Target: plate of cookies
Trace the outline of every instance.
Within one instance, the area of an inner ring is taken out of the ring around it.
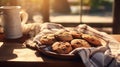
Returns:
[[[49,23],[43,23],[45,24],[41,24],[40,28],[40,32],[39,33],[35,35],[36,36],[28,40],[24,43],[26,47],[30,47],[29,48],[37,50],[40,54],[42,53],[46,55],[47,56],[48,56],[61,59],[73,59],[77,58],[77,55],[71,54],[72,51],[77,48],[83,48],[81,47],[87,48],[96,47],[103,46],[107,46],[107,41],[105,41],[105,38],[103,33],[98,31],[91,27],[85,24],[81,24],[76,27],[68,28],[65,27],[59,24]]]
[[[73,59],[77,58],[76,55],[72,54],[70,54],[70,52],[77,48],[83,47],[88,48],[93,47],[97,47],[102,46],[106,44],[104,40],[96,36],[90,34],[79,32],[75,30],[67,31],[69,30],[63,30],[65,31],[61,30],[63,31],[58,31],[54,33],[48,33],[41,36],[37,37],[37,41],[36,39],[37,44],[36,46],[39,52],[40,52],[48,56],[61,59]]]

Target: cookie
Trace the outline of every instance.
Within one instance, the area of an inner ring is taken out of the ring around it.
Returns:
[[[25,47],[35,50],[37,49],[36,44],[37,46],[37,43],[30,39],[26,40],[23,44]]]
[[[47,34],[43,36],[40,38],[40,43],[44,45],[52,45],[56,40],[54,36],[54,34]]]
[[[63,54],[67,54],[72,51],[72,48],[70,43],[68,42],[55,42],[52,46],[52,50],[56,52],[56,53]]]
[[[78,33],[77,31],[70,31],[69,33],[71,34],[74,39],[82,38],[82,33]]]
[[[71,44],[74,49],[80,47],[90,47],[89,43],[86,41],[82,39],[73,39],[71,42]]]
[[[94,46],[101,46],[101,43],[99,38],[95,36],[87,34],[82,34],[82,38],[89,42],[90,43]]]
[[[74,38],[72,36],[69,32],[65,31],[61,31],[63,32],[57,32],[55,33],[55,37],[58,41],[62,41],[67,42],[65,41],[70,41]]]

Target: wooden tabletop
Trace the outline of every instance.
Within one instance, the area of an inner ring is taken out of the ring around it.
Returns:
[[[65,60],[53,58],[49,57],[37,52],[38,51],[32,50],[23,46],[23,42],[30,37],[28,35],[24,35],[23,37],[18,39],[12,40],[5,39],[3,34],[0,34],[0,67],[2,66],[6,67],[10,66],[9,67],[13,66],[14,67],[19,67],[23,66],[24,67],[29,67],[27,66],[31,67],[35,66],[36,67],[40,66],[43,67],[41,66],[46,67],[60,67],[64,66],[71,67],[84,67],[84,65],[81,60],[80,58],[71,60]],[[120,41],[120,35],[110,35],[113,36],[116,40]]]

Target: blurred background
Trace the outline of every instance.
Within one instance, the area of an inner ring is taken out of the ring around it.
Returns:
[[[42,10],[45,8],[48,8],[48,7],[45,6],[49,6],[49,13],[48,17],[49,15],[49,20],[50,22],[61,23],[59,22],[66,23],[111,23],[113,22],[112,11],[112,7],[114,0],[0,0],[0,6],[7,5],[18,5],[22,6],[22,9],[28,13],[29,17],[28,23],[29,22],[41,22],[41,19],[43,19],[42,12],[43,14]],[[112,33],[112,31],[111,27],[106,27],[102,28],[104,27],[99,28],[101,27],[97,28],[98,30],[105,31],[105,32]],[[49,1],[49,5],[48,5],[47,1]],[[46,1],[46,3],[44,2],[43,4],[43,1]]]

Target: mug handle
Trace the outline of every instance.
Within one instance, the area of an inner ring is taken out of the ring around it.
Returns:
[[[22,25],[27,23],[28,17],[28,13],[26,11],[22,10],[20,12],[21,23]]]
[[[0,27],[4,26],[3,25],[2,20],[3,16],[2,18],[3,13],[4,12],[0,11]]]
[[[3,33],[3,21],[2,23],[3,19],[2,21],[3,17],[3,13],[4,12],[0,11],[0,33]]]

